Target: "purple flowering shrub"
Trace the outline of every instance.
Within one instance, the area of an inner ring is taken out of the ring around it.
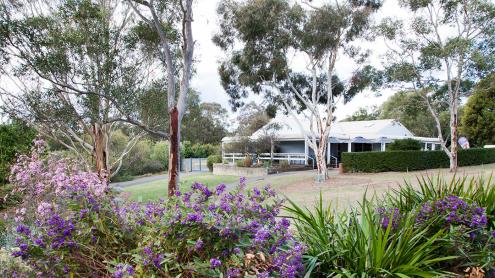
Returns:
[[[399,226],[399,225],[401,218],[401,214],[398,208],[388,208],[380,207],[376,210],[378,215],[380,224],[385,231],[388,228],[391,223],[392,225],[391,230],[396,230]]]
[[[262,190],[254,189],[244,194],[244,183],[241,179],[240,187],[230,192],[225,192],[225,185],[221,184],[211,191],[204,185],[198,183],[192,184],[192,192],[178,193],[176,197],[167,202],[151,203],[131,210],[138,213],[131,213],[127,220],[141,227],[142,235],[134,262],[146,275],[160,275],[167,270],[171,273],[189,276],[217,276],[222,273],[228,277],[242,277],[247,273],[264,277],[272,276],[295,277],[303,271],[302,261],[303,246],[297,243],[289,231],[289,222],[286,218],[277,219],[282,203],[271,188],[266,187]]]
[[[193,184],[191,192],[180,193],[166,201],[143,204],[139,203],[126,204],[112,195],[105,180],[92,173],[79,170],[76,163],[66,160],[52,160],[43,157],[43,142],[36,142],[32,156],[21,156],[12,169],[11,182],[25,197],[25,205],[17,210],[15,233],[17,237],[15,241],[17,248],[12,255],[23,259],[38,274],[45,277],[59,277],[72,274],[79,277],[128,277],[211,276],[242,277],[248,274],[260,276],[294,277],[303,272],[302,259],[304,248],[295,241],[289,230],[289,220],[277,217],[283,203],[268,186],[262,190],[254,189],[245,193],[243,179],[238,189],[226,191],[226,185],[220,185],[213,191],[198,183]]]
[[[442,245],[439,251],[439,255],[444,254],[448,254],[459,258],[450,260],[447,268],[452,269],[458,267],[470,265],[476,266],[483,265],[488,269],[493,268],[495,261],[492,254],[495,250],[495,232],[489,230],[487,215],[484,208],[480,207],[475,203],[464,200],[457,196],[451,195],[432,201],[426,202],[420,206],[415,212],[415,226],[419,229],[427,228],[430,236],[435,234],[442,230],[446,231],[445,237]],[[392,224],[392,231],[396,231],[403,217],[398,208],[378,208],[377,212],[382,229],[387,229],[390,224]],[[444,263],[444,267],[448,264]]]
[[[475,203],[469,203],[456,196],[451,195],[435,201],[427,202],[421,206],[417,218],[418,223],[422,223],[434,218],[437,219],[436,224],[444,227],[457,226],[461,226],[474,232],[484,229],[487,225],[487,217],[484,208],[480,207]]]

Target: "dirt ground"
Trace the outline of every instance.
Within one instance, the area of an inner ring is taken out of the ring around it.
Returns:
[[[331,171],[329,179],[323,183],[314,182],[315,171],[298,172],[277,176],[268,176],[263,179],[248,183],[248,187],[260,187],[269,183],[278,192],[283,195],[301,205],[311,206],[319,197],[320,191],[326,203],[331,203],[336,209],[341,210],[357,204],[363,197],[365,193],[369,196],[376,195],[381,195],[390,188],[396,188],[405,182],[417,184],[417,178],[423,176],[437,177],[439,175],[447,179],[451,179],[454,175],[447,169],[437,169],[433,170],[400,173],[394,172],[358,174],[353,173],[339,174],[338,171]],[[457,173],[457,177],[463,176],[476,177],[482,176],[489,177],[495,170],[495,164],[465,167],[459,168]]]

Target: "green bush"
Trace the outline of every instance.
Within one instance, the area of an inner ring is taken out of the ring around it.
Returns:
[[[220,152],[220,148],[221,147],[210,144],[192,144],[188,141],[186,141],[182,143],[181,154],[184,158],[205,158],[211,155],[219,154]]]
[[[288,161],[287,160],[284,160],[280,161],[279,165],[281,169],[288,169],[290,166]]]
[[[409,171],[440,168],[449,168],[449,157],[442,151],[389,151],[387,152],[365,152],[351,153],[347,152],[342,154],[342,162],[346,172],[362,172]],[[477,165],[495,163],[495,149],[470,149],[466,150],[459,150],[458,155],[458,165],[462,166]]]
[[[0,247],[0,277],[35,277],[34,271],[27,263],[22,260],[22,258],[14,257],[11,255],[14,250],[7,250]]]
[[[222,156],[220,155],[209,155],[207,159],[207,165],[209,169],[210,172],[214,171],[213,170],[213,164],[218,163],[222,163]]]
[[[237,160],[236,162],[236,166],[239,167],[251,167],[252,165],[252,158],[250,156],[246,156],[245,158],[241,160]]]
[[[16,157],[20,153],[24,153],[29,151],[32,142],[35,138],[36,134],[35,130],[26,126],[22,124],[4,124],[0,126],[0,184],[4,183],[7,181],[10,170],[10,164],[13,163]]]
[[[166,171],[168,168],[169,159],[168,155],[168,151],[169,145],[168,147],[168,142],[164,141],[159,141],[153,145],[151,152],[151,160],[155,161],[159,161],[163,166],[163,167]]]
[[[22,195],[19,193],[14,193],[10,184],[6,184],[4,185],[0,184],[0,210],[10,207],[14,206],[19,203],[22,202]]]
[[[403,151],[416,150],[418,151],[422,149],[422,144],[420,141],[410,138],[406,138],[408,139],[399,139],[387,145],[387,151]]]

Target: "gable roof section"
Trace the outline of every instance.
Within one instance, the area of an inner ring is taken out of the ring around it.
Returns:
[[[399,122],[393,119],[386,119],[382,120],[358,121],[337,122],[332,124],[329,137],[337,141],[344,140],[350,140],[354,142],[370,140],[377,141],[377,140],[384,141],[396,139],[413,138],[423,141],[434,142],[438,142],[438,138],[431,138],[415,137],[414,134]],[[266,134],[269,127],[273,124],[277,124],[280,128],[275,133],[278,139],[293,140],[304,140],[304,133],[310,135],[310,121],[306,119],[299,119],[299,123],[292,117],[288,115],[280,115],[273,119],[266,125],[254,133],[251,137],[253,139],[259,138]],[[235,141],[235,137],[227,137],[222,140],[224,142]],[[300,126],[304,129],[303,133]]]

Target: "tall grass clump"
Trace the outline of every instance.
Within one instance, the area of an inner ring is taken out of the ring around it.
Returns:
[[[381,201],[386,203],[392,207],[396,207],[401,211],[409,211],[426,202],[437,200],[449,196],[457,196],[464,200],[475,203],[480,207],[484,208],[488,219],[488,225],[492,231],[495,227],[495,184],[492,176],[487,178],[482,176],[476,177],[454,177],[449,180],[446,180],[440,176],[433,177],[429,176],[417,177],[417,185],[406,181],[398,188],[390,190]]]
[[[396,210],[380,210],[374,207],[372,202],[364,199],[357,209],[339,214],[334,213],[329,205],[324,207],[322,197],[312,208],[303,208],[292,202],[286,209],[292,216],[301,241],[307,245],[307,251],[305,257],[306,277],[439,277],[447,273],[435,268],[438,263],[454,259],[456,256],[440,255],[438,251],[447,231],[440,230],[433,234],[429,233],[430,229],[427,225],[420,227],[416,226],[416,217],[414,213],[405,213],[401,214]]]

